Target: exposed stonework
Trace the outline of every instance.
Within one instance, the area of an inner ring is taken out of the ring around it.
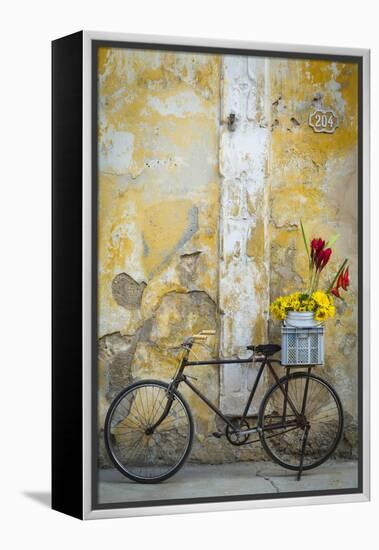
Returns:
[[[194,251],[196,252],[185,254],[181,254],[180,258],[179,273],[179,279],[181,284],[186,287],[190,288],[196,283],[197,275],[196,271],[199,258],[201,251]]]
[[[102,377],[102,385],[105,398],[109,401],[113,399],[118,392],[132,381],[131,368],[132,359],[133,359],[138,339],[138,335],[126,336],[122,336],[119,332],[100,338],[98,347],[99,359],[99,370]]]
[[[140,307],[143,291],[146,286],[146,282],[139,284],[131,277],[125,273],[121,273],[114,278],[112,282],[112,293],[114,298],[118,305],[122,306],[128,309],[134,309]]]

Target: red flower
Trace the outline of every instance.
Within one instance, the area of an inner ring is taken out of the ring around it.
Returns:
[[[320,238],[318,239],[313,238],[311,242],[311,258],[313,263],[315,263],[320,252],[321,252],[325,245],[325,241]]]
[[[320,271],[326,266],[330,258],[332,252],[331,248],[326,248],[328,249],[322,249],[319,253],[316,262],[317,269]]]
[[[330,292],[335,296],[339,298],[341,298],[340,294],[339,293],[339,289],[341,288],[346,291],[348,286],[349,286],[349,269],[347,266],[346,269],[341,271],[339,275],[337,280],[336,285]]]
[[[341,296],[340,295],[337,287],[336,287],[332,289],[331,292],[333,295],[339,298],[341,298]]]
[[[345,290],[346,292],[348,285],[349,287],[349,268],[347,267],[344,274],[342,278],[341,285],[344,291]]]
[[[312,239],[310,244],[312,265],[316,266],[316,270],[321,271],[325,267],[329,260],[332,252],[330,248],[325,249],[325,241],[320,238],[316,239]]]

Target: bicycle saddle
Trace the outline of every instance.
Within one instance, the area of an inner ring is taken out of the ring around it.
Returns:
[[[268,356],[272,355],[276,353],[281,350],[281,346],[276,344],[262,344],[264,345],[259,345],[255,346],[253,345],[247,346],[247,349]]]

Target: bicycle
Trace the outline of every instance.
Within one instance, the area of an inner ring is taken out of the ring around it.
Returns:
[[[122,390],[113,401],[106,416],[104,431],[106,448],[115,467],[129,479],[142,483],[157,483],[170,478],[183,466],[191,450],[194,432],[194,425],[191,411],[187,402],[178,390],[180,384],[184,383],[211,409],[226,423],[225,432],[220,431],[212,433],[216,437],[225,436],[229,443],[238,446],[260,442],[271,459],[283,467],[296,472],[299,481],[303,471],[316,468],[328,459],[336,449],[341,439],[343,427],[343,412],[340,399],[331,385],[320,377],[313,374],[311,369],[315,365],[306,365],[306,371],[291,372],[289,367],[285,365],[286,374],[279,378],[271,363],[281,364],[279,360],[271,357],[282,349],[277,343],[246,347],[253,353],[246,359],[225,359],[188,361],[194,343],[201,343],[216,331],[204,330],[183,342],[176,372],[170,383],[158,380],[138,380]],[[194,385],[184,371],[189,366],[233,364],[249,363],[261,365],[241,416],[235,417],[227,416]],[[275,381],[262,398],[255,427],[250,425],[248,413],[259,382],[266,366]],[[251,434],[257,434],[258,438],[250,441]]]

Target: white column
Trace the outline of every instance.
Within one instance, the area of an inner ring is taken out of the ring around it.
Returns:
[[[223,63],[220,159],[221,186],[220,253],[220,278],[219,282],[221,317],[221,356],[226,357],[247,357],[246,345],[263,343],[267,336],[267,323],[269,299],[269,247],[267,231],[268,221],[268,201],[267,164],[270,134],[269,125],[269,103],[268,82],[269,60],[263,58],[250,58],[235,56],[224,56]],[[237,414],[241,412],[256,376],[257,368],[234,365],[221,367],[221,408],[226,414]],[[250,412],[257,411],[254,405]]]

